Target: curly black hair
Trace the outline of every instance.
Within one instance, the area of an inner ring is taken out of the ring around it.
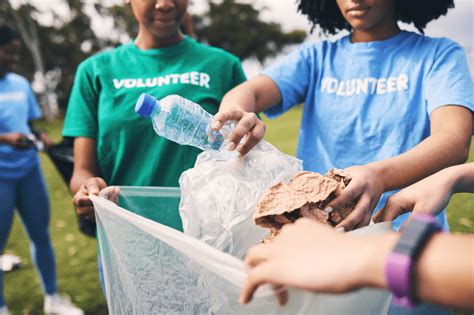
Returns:
[[[416,28],[422,33],[427,24],[432,21],[447,13],[448,9],[454,8],[454,0],[394,0],[396,8],[396,17],[398,21],[409,23],[413,23]],[[340,30],[351,30],[351,27],[342,15],[337,5],[336,0],[299,0],[298,11],[307,16],[312,25],[312,32],[317,24],[325,34],[334,34]]]

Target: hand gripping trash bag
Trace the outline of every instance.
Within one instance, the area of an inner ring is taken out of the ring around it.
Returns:
[[[104,269],[107,302],[110,314],[370,314],[385,314],[391,296],[384,290],[364,289],[345,295],[326,295],[290,290],[289,303],[283,307],[277,306],[271,288],[264,286],[258,290],[254,299],[248,306],[238,304],[238,297],[246,276],[245,267],[241,259],[248,247],[259,242],[266,234],[265,230],[254,226],[251,218],[254,206],[269,185],[277,181],[290,179],[300,168],[300,163],[295,159],[284,155],[266,143],[261,143],[244,159],[227,154],[202,153],[193,169],[184,173],[180,181],[181,191],[177,188],[123,187],[110,187],[101,193],[100,197],[92,196],[96,212],[99,239]],[[157,213],[162,213],[160,220],[176,211],[181,197],[180,213],[185,233],[156,222]],[[391,229],[388,224],[375,224],[352,233],[382,233]]]

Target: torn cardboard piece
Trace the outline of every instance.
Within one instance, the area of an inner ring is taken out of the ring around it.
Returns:
[[[350,175],[339,169],[332,169],[325,175],[308,171],[302,172],[298,172],[291,181],[287,184],[280,182],[270,187],[257,205],[253,216],[255,224],[270,229],[270,236],[264,242],[270,241],[277,235],[284,224],[295,222],[299,218],[306,217],[334,227],[350,214],[354,208],[355,202],[341,209],[335,209],[329,214],[324,211],[325,207],[342,192],[349,183],[351,179]]]

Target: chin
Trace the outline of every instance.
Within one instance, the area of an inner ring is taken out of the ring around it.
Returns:
[[[156,32],[152,33],[154,38],[160,40],[166,40],[171,39],[175,37],[176,37],[175,33],[165,33],[161,31],[160,32]]]
[[[350,24],[353,30],[364,31],[369,30],[371,27],[372,29],[373,24],[368,21],[357,21],[355,22]]]
[[[178,29],[177,31],[175,27],[171,27],[161,26],[159,27],[154,27],[149,29],[150,33],[153,34],[154,37],[160,39],[166,39],[171,38],[179,34],[179,30]]]

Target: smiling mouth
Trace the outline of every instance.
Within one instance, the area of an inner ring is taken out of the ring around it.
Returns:
[[[167,27],[172,26],[175,24],[175,20],[171,20],[167,19],[168,20],[158,19],[153,19],[153,24],[157,26],[163,26]]]
[[[347,13],[350,17],[354,17],[357,18],[362,17],[366,15],[370,9],[370,7],[355,7],[348,10]]]

